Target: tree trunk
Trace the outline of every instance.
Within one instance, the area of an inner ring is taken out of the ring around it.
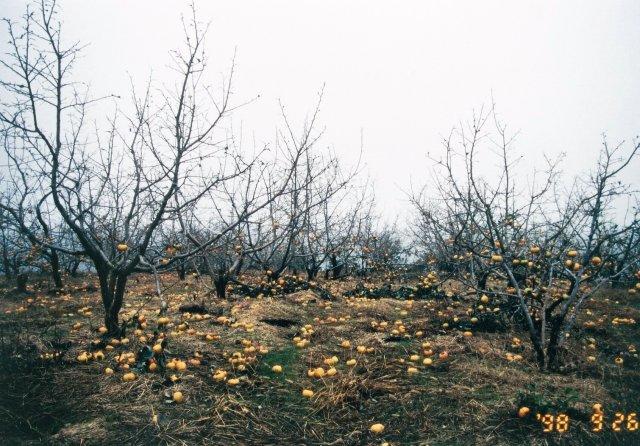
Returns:
[[[483,291],[486,291],[487,283],[489,277],[489,273],[488,271],[486,272],[481,274],[478,279],[478,288]]]
[[[8,281],[12,279],[13,277],[11,265],[9,260],[8,253],[6,248],[3,248],[2,258],[3,264],[3,268],[5,276]]]
[[[535,335],[530,333],[530,337],[532,345],[536,354],[536,359],[538,366],[541,371],[545,370],[547,361],[546,360],[546,356],[544,348],[540,343],[536,333]]]
[[[306,267],[307,279],[309,281],[311,281],[315,279],[317,275],[318,271],[319,268],[315,267],[308,267],[307,269]]]
[[[186,268],[184,264],[185,263],[180,263],[177,267],[177,272],[179,280],[184,281],[186,278]]]
[[[333,279],[336,279],[340,277],[344,266],[344,263],[340,264],[337,257],[335,256],[331,256],[330,259],[332,275]]]
[[[49,258],[51,270],[51,273],[55,288],[59,289],[63,288],[63,284],[61,272],[60,267],[60,260],[58,254],[55,250],[51,250]]]
[[[218,298],[225,299],[226,297],[226,288],[228,281],[228,276],[223,272],[219,272],[215,277],[213,281],[214,282],[214,286],[216,290],[216,294]]]
[[[16,278],[16,288],[18,292],[26,293],[27,291],[28,274],[26,273],[19,273]]]
[[[99,282],[103,306],[105,313],[105,325],[110,335],[119,335],[120,329],[118,317],[122,304],[128,276],[122,273],[119,275],[109,269],[106,265],[96,266]]]
[[[69,267],[69,274],[73,277],[77,277],[78,275],[78,270],[81,263],[79,260],[73,260],[70,262],[72,262],[70,266]]]
[[[124,274],[120,274],[116,276],[115,283],[115,287],[113,290],[113,295],[110,308],[108,309],[107,314],[106,326],[110,332],[120,334],[119,317],[119,313],[122,306],[128,278],[128,275]]]

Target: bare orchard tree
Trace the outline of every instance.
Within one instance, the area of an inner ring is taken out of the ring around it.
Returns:
[[[345,172],[340,168],[337,158],[329,152],[322,154],[315,147],[322,133],[315,130],[322,94],[310,118],[304,125],[299,135],[295,133],[283,110],[284,130],[280,131],[275,145],[277,153],[283,153],[284,157],[276,156],[276,164],[283,158],[285,165],[290,165],[287,185],[280,182],[269,173],[259,179],[264,194],[268,199],[268,205],[249,219],[245,220],[243,230],[243,254],[249,262],[268,275],[271,280],[277,280],[284,271],[294,265],[295,259],[306,255],[301,244],[302,234],[311,214],[315,212],[335,196],[345,190],[355,174],[355,170]],[[232,198],[234,210],[246,207],[247,193],[238,199]],[[287,160],[294,159],[299,160],[294,164]]]
[[[492,298],[514,302],[519,316],[528,330],[541,370],[558,366],[558,353],[574,325],[586,300],[625,270],[631,269],[638,259],[629,257],[617,272],[603,267],[618,238],[628,236],[638,229],[637,213],[617,224],[607,223],[616,219],[613,212],[618,201],[629,196],[631,190],[620,182],[619,175],[636,157],[640,147],[637,142],[625,153],[622,144],[612,148],[605,141],[595,172],[576,182],[569,191],[562,190],[558,176],[557,161],[549,161],[544,172],[534,172],[527,182],[513,154],[514,137],[507,134],[506,127],[497,120],[494,110],[481,110],[469,124],[454,131],[444,142],[445,157],[436,161],[435,177],[437,196],[427,199],[423,193],[414,195],[413,200],[420,218],[420,240],[428,254],[438,259],[438,264],[454,271],[464,290],[470,290],[485,302]],[[478,172],[478,160],[481,156],[485,165],[490,161],[492,155],[497,160],[498,172]],[[488,131],[489,122],[494,125],[493,131]]]
[[[190,206],[178,206],[177,220],[189,251],[187,256],[177,255],[177,259],[195,255],[198,260],[193,265],[211,278],[211,291],[215,290],[217,297],[225,298],[228,283],[236,280],[246,262],[258,251],[268,248],[269,242],[265,245],[250,245],[245,230],[253,221],[261,218],[275,202],[297,192],[291,189],[292,181],[295,173],[306,160],[309,146],[302,145],[290,150],[281,151],[274,159],[266,159],[264,150],[253,156],[251,165],[241,167],[242,174],[224,183],[221,188],[213,188],[207,191],[203,200]]]
[[[5,277],[7,284],[15,282],[16,290],[20,292],[27,292],[28,270],[31,266],[31,261],[32,254],[31,245],[20,232],[16,232],[12,216],[7,216],[6,212],[0,212],[0,240],[2,252],[2,271]]]
[[[372,200],[368,199],[366,186],[361,188],[352,185],[340,193],[325,201],[305,215],[298,241],[298,254],[294,264],[299,265],[307,274],[308,280],[314,280],[319,272],[324,269],[326,278],[339,279],[345,271],[357,247],[356,241],[365,222],[370,216]],[[318,192],[319,196],[324,194],[322,187]]]
[[[230,105],[232,69],[227,81],[217,90],[204,83],[207,61],[203,45],[207,30],[193,18],[184,23],[185,39],[182,50],[171,52],[175,77],[174,85],[155,88],[150,84],[140,95],[132,88],[132,113],[116,111],[106,132],[98,130],[92,136],[86,127],[87,111],[94,100],[82,85],[73,81],[71,75],[81,49],[77,43],[66,45],[56,3],[42,0],[37,11],[28,10],[20,23],[6,22],[11,51],[2,61],[4,69],[0,121],[18,142],[22,157],[37,167],[45,183],[45,192],[65,226],[69,228],[98,275],[107,328],[112,335],[120,331],[118,315],[123,303],[128,279],[135,271],[152,271],[151,247],[161,244],[156,239],[164,222],[174,219],[180,209],[190,206],[211,190],[242,173],[241,163],[227,163],[229,155],[216,129],[232,110]],[[43,247],[64,251],[55,241],[39,240]]]
[[[38,172],[32,170],[29,166],[28,161],[21,157],[26,153],[20,149],[20,145],[15,138],[8,138],[8,131],[3,133],[3,146],[7,164],[6,174],[2,179],[2,190],[0,190],[0,207],[6,214],[8,223],[12,225],[18,237],[22,237],[31,245],[29,258],[43,257],[47,265],[44,269],[49,271],[54,285],[57,289],[63,287],[60,257],[60,251],[51,246],[43,246],[41,242],[51,243],[55,235],[55,231],[60,222],[54,217],[49,199],[50,195],[43,186]],[[69,255],[75,252],[65,250]]]
[[[373,214],[373,201],[371,207],[362,221],[357,233],[352,239],[355,246],[351,260],[357,275],[365,277],[373,273],[383,273],[388,280],[391,276],[392,270],[402,267],[408,263],[410,251],[404,242],[404,235],[398,228],[397,222],[391,223],[384,221],[380,216]]]

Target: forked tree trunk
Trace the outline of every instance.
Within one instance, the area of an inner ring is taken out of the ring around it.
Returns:
[[[98,270],[98,275],[104,311],[105,311],[105,325],[110,335],[115,336],[120,335],[119,313],[122,306],[128,275],[124,273],[117,274],[115,271],[109,271],[108,267],[101,266]]]
[[[68,264],[66,265],[65,270],[71,277],[77,277],[79,268],[81,261],[76,258],[71,258],[73,259],[70,259]]]

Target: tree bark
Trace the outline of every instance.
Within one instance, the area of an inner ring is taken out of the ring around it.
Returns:
[[[105,325],[110,335],[118,335],[120,331],[118,316],[122,305],[127,279],[127,274],[118,274],[114,271],[110,271],[108,267],[102,265],[96,268],[98,276],[103,306],[105,314],[104,319]]]
[[[60,261],[58,253],[54,250],[51,250],[49,257],[49,260],[51,269],[51,273],[54,285],[57,289],[63,288],[62,274],[60,268]]]
[[[115,275],[115,287],[113,290],[111,304],[106,314],[107,316],[106,325],[109,332],[118,334],[120,333],[119,314],[122,306],[128,278],[128,274]]]
[[[26,293],[27,291],[28,274],[26,273],[19,273],[16,278],[16,288],[18,292]]]
[[[215,277],[213,281],[216,292],[217,297],[222,299],[226,299],[226,288],[228,281],[227,275],[223,272],[219,272]]]
[[[307,280],[310,281],[314,280],[316,278],[319,268],[315,267],[310,267],[306,269],[307,276]]]

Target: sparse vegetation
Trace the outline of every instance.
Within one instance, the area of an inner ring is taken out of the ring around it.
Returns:
[[[149,83],[142,92],[132,88],[130,113],[118,108],[107,128],[87,129],[89,106],[113,98],[94,98],[72,75],[82,46],[66,42],[56,3],[44,0],[28,8],[22,22],[5,22],[11,52],[2,62],[0,128],[6,165],[0,190],[0,228],[3,281],[0,285],[0,436],[9,444],[638,444],[640,435],[634,413],[640,410],[640,362],[638,355],[640,304],[640,210],[636,185],[623,183],[623,173],[638,166],[640,142],[603,144],[597,165],[568,186],[560,174],[561,158],[528,176],[514,154],[512,137],[492,109],[481,111],[444,141],[443,158],[433,158],[432,183],[409,195],[417,218],[405,227],[378,216],[371,183],[362,179],[361,165],[346,169],[331,151],[318,148],[321,97],[299,133],[282,107],[282,127],[272,145],[248,152],[220,128],[233,112],[232,72],[217,90],[206,84],[205,28],[194,15],[184,23],[185,42],[173,55],[174,88]],[[498,170],[478,174],[479,158]],[[594,428],[607,413],[607,428]]]

